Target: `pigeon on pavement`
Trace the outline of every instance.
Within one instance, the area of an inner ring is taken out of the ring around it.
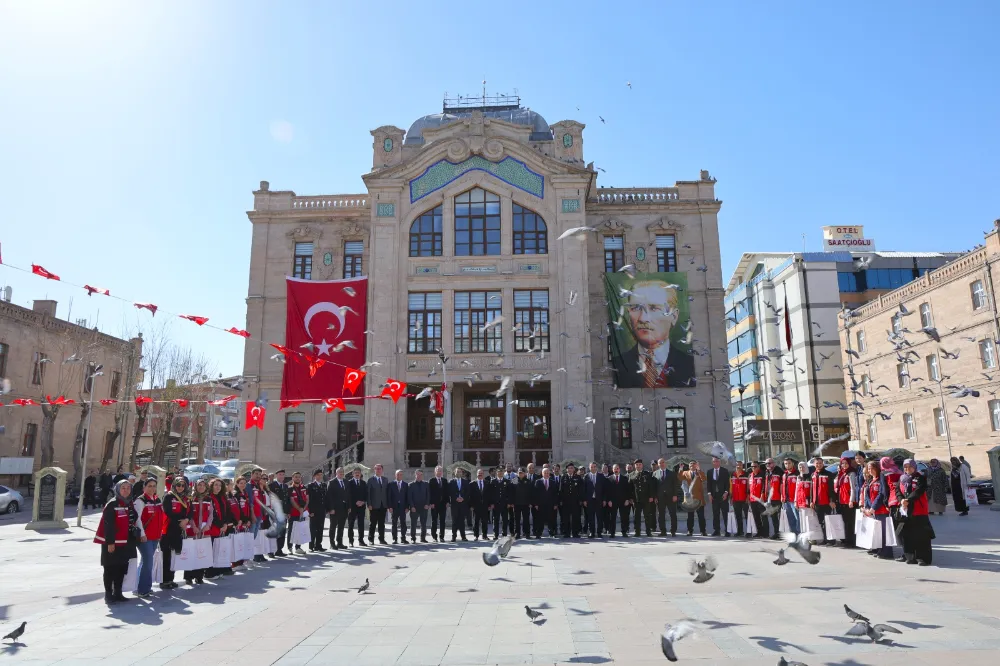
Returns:
[[[853,636],[868,636],[874,644],[883,639],[885,633],[889,633],[902,634],[902,632],[894,627],[884,624],[878,624],[872,625],[866,621],[859,621],[848,631],[846,635]]]
[[[855,622],[860,621],[870,622],[869,618],[866,617],[849,608],[845,603],[844,605],[844,609],[848,617]]]
[[[717,562],[713,556],[709,555],[702,561],[697,561],[692,559],[689,566],[689,573],[694,576],[694,583],[703,583],[714,577],[714,572],[718,566]]]
[[[369,579],[367,578],[366,577],[365,583],[358,589],[358,593],[360,594],[365,592],[369,589],[370,585]]]
[[[544,615],[539,611],[532,610],[529,606],[525,605],[526,614],[533,623],[538,617]]]
[[[805,663],[797,661],[788,661],[783,657],[779,658],[778,666],[808,666]]]
[[[19,627],[10,632],[10,633],[3,637],[3,640],[10,639],[16,642],[24,633],[26,625],[26,621],[23,621]]]
[[[820,561],[821,555],[818,551],[813,551],[806,534],[798,535],[798,536],[791,532],[781,533],[782,538],[788,543],[790,548],[794,550],[807,562],[814,565]]]
[[[678,661],[674,647],[674,643],[689,635],[694,634],[694,626],[687,622],[682,621],[675,625],[667,624],[661,636],[661,647],[664,655],[668,661],[674,662]]]

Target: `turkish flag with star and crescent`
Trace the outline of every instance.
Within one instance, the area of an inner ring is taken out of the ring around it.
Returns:
[[[287,277],[287,304],[285,345],[293,355],[306,354],[318,361],[324,361],[310,377],[310,365],[302,355],[297,358],[302,362],[291,361],[284,364],[281,400],[321,400],[344,397],[345,366],[356,369],[365,363],[366,348],[367,278],[361,278],[329,281],[316,281]],[[355,395],[364,395],[363,388]]]

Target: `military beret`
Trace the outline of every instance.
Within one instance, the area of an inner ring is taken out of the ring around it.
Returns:
[[[642,459],[637,459],[633,461],[633,464],[641,464],[643,463]]]

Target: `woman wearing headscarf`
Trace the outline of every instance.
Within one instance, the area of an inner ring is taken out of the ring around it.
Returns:
[[[796,480],[794,502],[799,518],[798,522],[800,533],[806,532],[806,516],[811,514],[811,517],[815,517],[815,512],[811,511],[813,507],[812,500],[812,491],[813,479],[807,463],[803,461],[797,464],[798,476]],[[809,522],[814,529],[810,530],[808,537],[811,541],[823,541],[823,535],[822,528],[816,529],[818,525],[818,517],[814,520]]]
[[[907,564],[930,565],[932,561],[931,541],[935,536],[929,518],[926,478],[917,469],[916,462],[912,459],[906,459],[903,464],[903,473],[900,479],[901,509],[906,515],[902,528],[904,558]]]
[[[855,499],[857,495],[856,481],[857,477],[854,471],[852,459],[848,457],[840,458],[840,464],[837,475],[834,481],[834,489],[837,505],[837,511],[843,520],[845,537],[840,544],[846,547],[853,547],[855,537],[854,526],[856,511]]]
[[[942,515],[947,505],[946,490],[949,482],[946,472],[939,462],[936,458],[929,461],[926,476],[927,483],[928,509],[929,513],[935,513]]]
[[[199,480],[195,483],[190,505],[191,517],[185,529],[185,537],[190,538],[201,539],[210,536],[213,519],[212,501],[209,495],[207,483],[203,480]],[[203,584],[207,569],[196,569],[194,570],[185,570],[184,575],[185,581],[190,585],[194,583]]]
[[[138,516],[131,501],[131,485],[123,479],[114,486],[114,496],[104,507],[101,520],[98,526],[94,542],[101,544],[101,564],[104,570],[105,603],[129,601],[122,593],[123,582],[128,570],[130,560],[137,557],[136,544],[138,537]]]
[[[875,529],[881,529],[881,543],[885,544],[887,540],[889,509],[887,504],[889,491],[886,481],[881,472],[880,463],[873,461],[868,464],[867,469],[869,477],[863,490],[864,510],[864,515],[874,519],[881,525]],[[872,555],[882,559],[893,559],[893,547],[883,545],[881,548],[867,551]]]
[[[162,502],[156,494],[157,481],[152,478],[147,478],[144,483],[142,491],[133,501],[135,510],[138,516],[139,540],[138,549],[140,556],[138,571],[138,579],[137,596],[144,598],[149,596],[153,582],[153,570],[156,552],[159,548],[159,543],[166,527],[167,520],[162,508]]]
[[[241,476],[235,480],[235,488],[232,495],[236,502],[235,506],[237,523],[237,530],[241,532],[252,530],[254,521],[253,508],[251,505],[251,495],[248,491],[246,478]],[[241,560],[234,563],[234,566],[242,566],[245,561]]]
[[[952,457],[951,460],[952,469],[951,474],[951,487],[954,506],[956,511],[958,511],[960,516],[967,516],[969,508],[967,501],[967,493],[970,480],[970,473],[965,465],[961,463],[957,457]]]
[[[229,501],[223,480],[216,478],[211,481],[209,497],[212,509],[212,521],[209,533],[213,541],[213,553],[216,540],[230,533],[234,524],[230,508]],[[231,564],[229,567],[213,567],[208,570],[206,577],[212,579],[222,575],[233,575]]]
[[[173,480],[172,487],[163,499],[163,511],[166,517],[166,529],[163,537],[160,542],[160,547],[163,557],[163,580],[161,584],[161,589],[172,589],[178,586],[174,581],[174,572],[171,565],[174,555],[181,552],[186,529],[191,517],[191,510],[190,499],[187,492],[187,480],[182,476],[176,476]]]

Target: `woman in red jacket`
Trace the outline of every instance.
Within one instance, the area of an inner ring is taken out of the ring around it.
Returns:
[[[841,457],[838,473],[834,481],[834,489],[837,505],[838,514],[842,517],[844,524],[845,537],[840,544],[846,547],[854,547],[855,531],[854,526],[856,511],[854,499],[857,495],[856,482],[857,476],[853,468],[853,460],[848,457]]]
[[[140,556],[138,571],[138,579],[137,596],[144,598],[149,597],[153,582],[153,569],[156,552],[159,548],[159,542],[166,528],[166,517],[162,508],[162,502],[156,494],[157,480],[150,478],[145,481],[142,493],[134,501],[134,507],[138,516],[139,540],[138,548]]]
[[[181,552],[186,529],[191,519],[191,505],[186,478],[182,476],[175,476],[170,490],[163,499],[162,505],[167,522],[163,537],[160,542],[160,546],[163,558],[163,581],[160,589],[172,589],[178,587],[174,580],[174,572],[172,568],[172,558]]]
[[[900,478],[899,485],[901,510],[903,523],[902,530],[904,555],[906,563],[926,566],[932,563],[931,541],[935,536],[929,517],[926,477],[917,470],[916,463],[913,459],[906,459],[903,465],[903,473]]]
[[[123,479],[114,486],[114,496],[104,507],[101,520],[98,526],[94,541],[101,544],[101,564],[104,570],[105,603],[130,601],[122,593],[123,582],[129,568],[129,560],[136,557],[137,528],[138,516],[131,501],[131,485]]]
[[[213,539],[213,553],[216,540],[230,534],[235,523],[231,511],[223,480],[216,478],[211,481],[209,497],[212,509],[212,521],[209,532]],[[206,577],[212,579],[222,575],[233,575],[231,564],[229,567],[219,567],[213,566],[208,572]]]
[[[198,480],[194,486],[194,492],[191,499],[191,518],[186,527],[186,537],[198,539],[210,537],[213,515],[212,502],[209,495],[207,483],[203,480]],[[193,583],[203,584],[207,569],[197,569],[195,570],[186,570],[183,576],[189,585]]]
[[[253,516],[250,495],[247,491],[247,482],[245,478],[241,476],[235,480],[235,487],[231,496],[234,501],[231,505],[234,509],[234,515],[236,519],[236,532],[240,533],[252,530],[253,522]],[[234,566],[241,566],[246,562],[242,559],[234,563]]]

